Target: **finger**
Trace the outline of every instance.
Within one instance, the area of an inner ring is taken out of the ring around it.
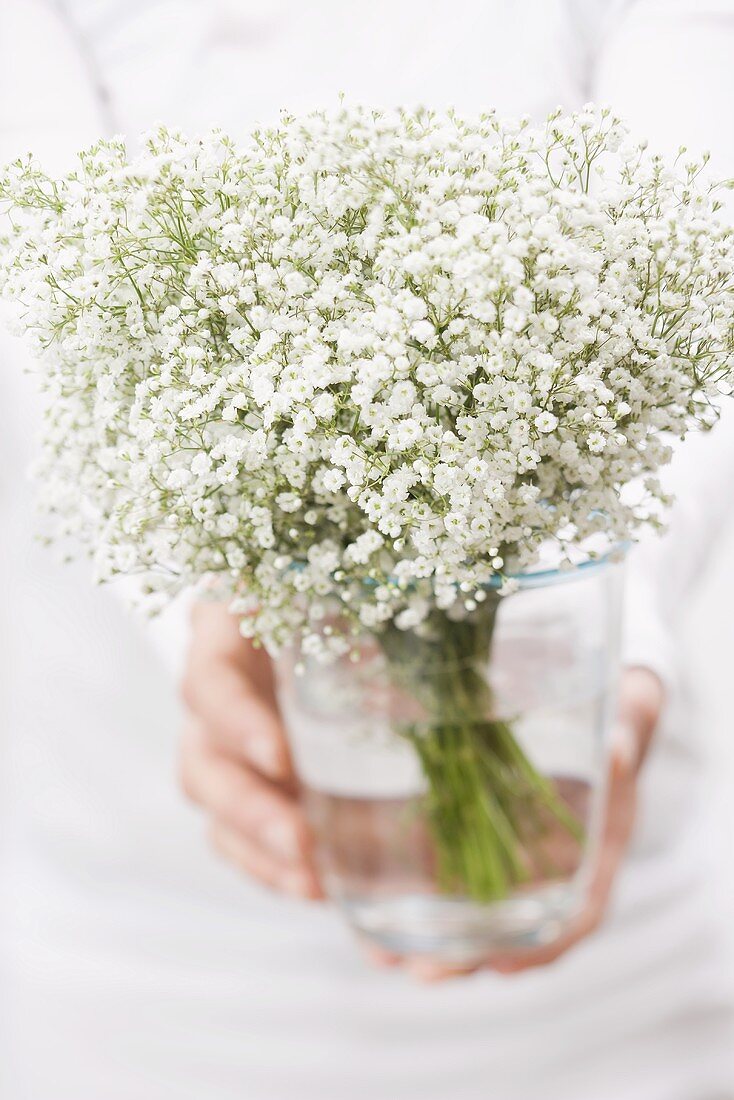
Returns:
[[[612,735],[609,783],[605,820],[587,902],[582,911],[561,935],[548,944],[537,948],[503,952],[488,957],[482,964],[502,974],[513,974],[528,969],[553,963],[598,928],[605,914],[614,882],[631,834],[635,813],[636,773],[657,719],[662,699],[660,681],[645,669],[634,669],[625,672],[617,720]],[[422,981],[439,981],[472,973],[477,967],[449,967],[430,959],[414,957],[404,960],[405,968]]]
[[[636,750],[636,767],[638,770],[647,753],[664,704],[665,692],[662,682],[657,675],[648,669],[640,667],[632,667],[625,670],[620,680],[617,709],[617,724],[628,729],[632,735]]]
[[[184,733],[182,755],[182,784],[188,796],[229,828],[258,845],[283,862],[293,863],[308,860],[310,853],[310,838],[305,821],[297,803],[262,777],[225,756],[212,752],[203,737],[200,723],[194,720],[189,723]]]
[[[182,686],[184,698],[191,710],[205,720],[208,731],[221,750],[239,758],[246,758],[265,775],[281,781],[292,780],[292,770],[286,737],[278,712],[272,663],[265,652],[242,637],[237,616],[231,614],[222,602],[200,601],[192,610],[193,635],[188,665]]]
[[[290,865],[285,865],[272,858],[259,846],[226,825],[218,822],[213,824],[210,830],[210,840],[216,851],[239,869],[271,888],[295,897],[315,899],[321,896],[318,884],[307,871]]]
[[[480,964],[468,966],[451,966],[425,956],[403,956],[387,950],[361,936],[360,945],[365,954],[373,964],[385,968],[401,967],[413,977],[422,982],[429,984],[460,977],[465,977],[480,969]]]
[[[183,693],[187,706],[203,722],[212,745],[235,758],[247,760],[264,775],[274,780],[290,781],[293,775],[284,729],[274,702],[260,693],[253,685],[251,679],[235,661],[227,657],[213,655],[199,656],[194,652],[183,684]]]
[[[548,966],[570,951],[599,927],[604,916],[605,906],[599,899],[592,899],[562,934],[547,945],[513,952],[504,952],[491,957],[486,962],[486,967],[502,974],[512,974],[533,968]]]
[[[486,967],[502,974],[513,974],[528,969],[549,965],[570,951],[599,927],[604,917],[608,897],[607,893],[596,893],[592,887],[588,902],[563,933],[548,944],[534,948],[524,948],[520,950],[499,953],[487,959]]]
[[[598,850],[595,869],[590,888],[590,896],[600,909],[606,905],[612,886],[630,839],[635,818],[637,785],[636,779],[639,760],[635,735],[626,723],[618,721],[613,736],[604,824]]]
[[[550,965],[598,928],[605,914],[613,884],[628,842],[634,818],[635,781],[638,758],[638,740],[626,722],[619,721],[613,737],[606,814],[593,877],[588,890],[588,900],[582,911],[562,934],[547,945],[490,955],[481,965],[502,974],[514,974],[530,968]],[[410,957],[402,960],[406,970],[421,981],[435,982],[468,975],[478,970],[478,966],[452,967],[424,957]]]
[[[610,765],[613,781],[636,773],[641,756],[642,747],[640,737],[633,724],[620,716],[616,720],[611,732],[610,741]]]
[[[375,965],[381,967],[394,967],[400,965],[402,960],[400,956],[374,943],[363,936],[359,936],[358,938],[361,949],[371,962]]]
[[[538,948],[500,954],[487,960],[488,967],[504,974],[516,973],[530,968],[549,965],[569,951],[598,928],[602,922],[608,906],[613,886],[629,840],[634,819],[635,799],[636,754],[630,731],[620,723],[613,737],[609,784],[604,824],[594,871],[588,890],[588,897],[584,908],[562,935],[548,944]]]
[[[194,632],[194,641],[208,651],[222,655],[234,655],[241,650],[244,643],[239,627],[238,617],[229,611],[227,603],[220,600],[202,600],[195,602],[191,612],[191,621]]]
[[[480,964],[461,966],[453,966],[434,960],[429,957],[411,956],[405,960],[405,969],[412,976],[423,983],[432,984],[452,979],[469,976],[480,968]]]

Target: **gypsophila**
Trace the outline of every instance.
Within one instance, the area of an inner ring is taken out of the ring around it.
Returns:
[[[99,579],[134,570],[147,574],[153,601],[203,579],[232,597],[246,632],[275,650],[324,616],[324,601],[336,597],[352,622],[377,631],[387,620],[415,630],[436,606],[451,615],[469,614],[492,577],[531,566],[544,542],[555,539],[563,550],[602,529],[612,538],[626,539],[653,515],[661,492],[654,473],[670,456],[669,440],[712,418],[710,401],[733,371],[734,248],[712,192],[698,184],[700,165],[668,165],[631,141],[622,124],[606,110],[587,108],[570,118],[554,112],[543,128],[502,122],[491,113],[473,121],[450,115],[348,109],[283,120],[240,146],[219,132],[200,142],[161,129],[132,157],[121,140],[100,143],[83,155],[74,174],[54,182],[30,158],[12,165],[0,184],[11,226],[0,259],[0,282],[39,350],[48,407],[39,486],[56,537],[81,539],[93,549]],[[647,491],[631,505],[621,489],[640,477]]]

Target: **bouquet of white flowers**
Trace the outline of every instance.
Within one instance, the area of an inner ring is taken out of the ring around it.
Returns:
[[[509,723],[493,713],[486,667],[498,606],[550,542],[564,561],[599,532],[615,543],[655,519],[662,494],[655,472],[670,456],[669,440],[715,418],[713,402],[734,369],[734,240],[719,220],[714,192],[699,184],[701,164],[667,164],[634,142],[610,111],[591,108],[569,117],[554,112],[543,127],[425,111],[388,113],[344,108],[282,121],[239,144],[219,132],[199,141],[160,129],[133,155],[120,139],[100,143],[80,156],[78,169],[62,180],[50,180],[30,158],[10,166],[0,184],[11,227],[1,248],[0,283],[38,349],[48,404],[39,491],[57,537],[80,539],[92,548],[97,577],[142,571],[151,604],[201,580],[230,600],[246,634],[276,655],[298,637],[303,655],[325,661],[349,653],[356,633],[375,635],[389,663],[433,718],[404,725],[424,766],[440,883],[480,901],[504,897],[528,874],[523,850],[524,822],[534,816],[578,832],[572,813],[523,752]]]

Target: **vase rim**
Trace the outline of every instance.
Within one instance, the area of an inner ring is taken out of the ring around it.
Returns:
[[[489,580],[477,586],[479,589],[501,591],[510,581],[515,588],[526,589],[567,582],[576,579],[581,573],[587,574],[622,562],[632,545],[632,540],[624,540],[613,544],[603,551],[595,552],[579,562],[568,562],[564,565],[544,568],[532,568],[516,572],[509,571],[496,574]],[[293,560],[287,568],[299,570],[303,569],[305,562]],[[370,584],[377,583],[366,577],[363,583]]]
[[[581,561],[550,568],[533,568],[517,572],[507,572],[492,578],[481,587],[500,591],[507,581],[515,582],[519,589],[526,589],[574,580],[581,574],[587,574],[622,562],[632,545],[630,539],[613,544],[607,549]]]

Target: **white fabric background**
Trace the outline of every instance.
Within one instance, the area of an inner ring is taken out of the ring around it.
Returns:
[[[689,500],[703,506],[671,551],[652,551],[667,596],[672,569],[685,590],[691,570],[705,570],[703,589],[676,627],[708,693],[704,718],[687,708],[685,680],[646,777],[641,824],[608,927],[551,971],[509,980],[488,976],[429,990],[366,968],[333,912],[271,898],[219,865],[205,849],[200,822],[175,792],[175,751],[178,717],[172,674],[183,645],[184,619],[173,611],[152,636],[127,616],[111,592],[90,589],[83,565],[63,569],[32,542],[28,489],[23,479],[36,403],[19,348],[5,337],[0,345],[0,717],[2,721],[3,908],[3,1100],[336,1100],[387,1097],[427,1100],[619,1100],[723,1100],[734,1095],[730,1050],[731,974],[726,954],[727,833],[733,823],[721,790],[733,779],[728,690],[733,643],[730,539],[707,558],[695,555],[697,526],[724,517],[734,477],[727,458],[704,459],[681,476]],[[610,100],[663,145],[678,145],[682,135],[716,150],[720,174],[734,174],[731,122],[732,3],[436,2],[405,0],[356,6],[336,2],[149,0],[3,0],[0,10],[0,139],[4,156],[31,145],[57,166],[105,126],[134,131],[158,119],[235,127],[272,114],[278,105],[309,107],[346,90],[352,97],[387,102],[416,99],[539,113],[561,101],[569,107],[593,94]],[[694,801],[701,780],[709,797],[706,815]]]

